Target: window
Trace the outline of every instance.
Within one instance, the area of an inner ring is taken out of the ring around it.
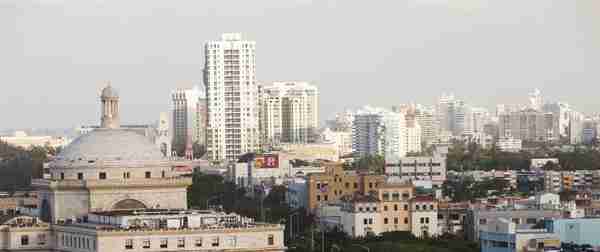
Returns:
[[[406,203],[404,206],[404,210],[407,211],[408,211],[408,206]]]
[[[78,180],[83,180],[83,173],[78,173],[77,176]]]
[[[389,194],[388,192],[384,192],[382,195],[383,201],[389,201]]]
[[[345,188],[348,189],[349,189],[350,185],[347,181],[345,184]]]
[[[354,189],[357,189],[358,187],[358,183],[355,182],[353,185]]]
[[[320,201],[321,199],[320,195],[317,195],[317,201]]]
[[[268,242],[269,247],[270,246],[274,245],[274,235],[268,235],[268,240],[267,238]]]
[[[105,172],[100,172],[99,175],[99,179],[101,180],[105,180],[107,177]]]
[[[127,249],[128,250],[133,249],[133,240],[131,239],[127,239],[125,242],[125,249]]]
[[[161,239],[160,244],[160,248],[168,248],[168,239]]]
[[[444,215],[442,214],[438,214],[438,220],[443,220],[444,219]]]
[[[535,224],[537,223],[537,219],[535,218],[527,218],[526,223],[529,224]]]
[[[65,176],[64,177],[64,173],[61,172],[60,175],[60,180],[64,180]]]
[[[185,246],[185,238],[179,238],[177,242],[177,247],[180,248],[184,248]]]
[[[148,239],[147,239],[143,241],[143,248],[145,249],[149,249],[151,246],[151,241]]]
[[[123,175],[123,179],[129,179],[130,177],[130,172],[124,172]]]
[[[406,216],[404,219],[404,224],[408,224],[408,219]]]
[[[398,211],[398,206],[396,203],[394,206],[394,211]]]
[[[25,246],[29,245],[29,236],[27,235],[22,235],[21,238],[21,246]]]
[[[147,171],[146,173],[145,171],[145,178],[151,178],[151,172]]]
[[[388,206],[386,206],[388,205],[384,206],[384,211],[388,211]]]
[[[219,239],[218,237],[214,237],[212,240],[212,244],[211,242],[212,247],[218,247],[219,245]]]
[[[399,222],[397,217],[395,217],[394,220],[394,224],[398,224],[398,222]]]
[[[419,205],[415,205],[415,208],[417,211],[420,210],[420,206]]]
[[[202,247],[202,238],[197,238],[195,241],[195,246],[198,247]]]
[[[161,173],[161,177],[164,178],[166,177],[166,175],[165,171],[162,171]]]
[[[430,205],[430,210],[434,210],[434,205]]]
[[[420,223],[423,224],[425,223],[425,218],[421,217],[420,219]]]
[[[321,188],[321,184],[319,183],[317,183],[316,186],[317,189],[320,189]]]
[[[426,217],[425,219],[425,223],[429,224],[430,222],[430,221],[429,217]]]
[[[518,218],[514,218],[513,217],[512,222],[516,224],[520,224],[520,219]]]
[[[384,224],[388,224],[388,218],[384,218]]]
[[[487,219],[480,219],[479,222],[480,225],[486,225],[487,223]]]
[[[359,212],[362,212],[363,210],[362,206],[361,208],[360,206],[358,209]]]
[[[368,219],[364,218],[366,219],[363,219],[363,224],[366,225],[368,224]]]
[[[47,240],[46,237],[46,235],[44,234],[38,234],[37,239],[38,243],[37,241],[38,245],[45,245]]]
[[[324,200],[327,201],[328,201],[328,195],[324,195]]]
[[[372,184],[370,181],[369,186],[370,189],[373,188],[373,182]]]
[[[369,218],[369,224],[373,224],[373,219],[371,218]]]

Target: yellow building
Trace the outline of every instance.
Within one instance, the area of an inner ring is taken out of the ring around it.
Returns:
[[[409,183],[385,183],[378,188],[378,198],[381,202],[381,222],[383,232],[400,231],[410,231],[410,212],[409,208],[410,204],[410,199],[414,197],[415,193],[415,189],[413,185]]]
[[[307,185],[308,189],[308,203],[309,209],[313,209],[318,208],[319,204],[330,203],[337,201],[344,195],[354,195],[355,193],[359,193],[365,195],[372,191],[376,191],[378,187],[384,183],[385,179],[384,175],[379,175],[368,173],[363,173],[355,171],[348,171],[344,170],[341,163],[332,163],[327,165],[324,173],[316,173],[308,175]]]

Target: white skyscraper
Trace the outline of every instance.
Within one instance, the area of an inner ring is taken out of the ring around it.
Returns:
[[[209,160],[234,160],[244,153],[258,151],[260,144],[258,96],[258,88],[256,80],[255,41],[242,40],[241,34],[234,33],[232,34],[223,34],[221,40],[215,41],[210,41],[205,44],[205,57],[204,80],[206,87],[208,110],[207,149]]]
[[[261,133],[263,137],[263,144],[275,146],[281,143],[307,143],[316,141],[316,130],[318,126],[318,91],[317,87],[305,82],[276,82],[269,85],[260,86],[260,95]]]
[[[535,90],[531,93],[529,93],[529,105],[528,107],[534,110],[541,111],[543,106],[544,102],[541,92],[539,89],[533,89]]]
[[[352,126],[352,146],[353,152],[361,156],[368,155],[379,155],[384,156],[387,151],[387,147],[386,142],[388,138],[387,128],[384,124],[384,116],[385,110],[378,108],[366,107],[354,114]]]
[[[454,103],[455,99],[453,94],[448,95],[442,94],[438,101],[436,108],[436,124],[437,131],[436,129],[436,134],[444,134],[451,131],[451,125],[452,121],[451,116],[449,113],[449,107]]]

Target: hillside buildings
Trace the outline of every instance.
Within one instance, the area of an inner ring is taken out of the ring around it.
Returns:
[[[208,158],[212,160],[236,160],[241,154],[258,151],[260,145],[258,91],[258,84],[256,80],[256,42],[243,39],[240,33],[222,34],[221,40],[210,41],[205,44],[204,51],[205,55],[204,80],[206,90],[208,113],[207,138],[207,146]]]

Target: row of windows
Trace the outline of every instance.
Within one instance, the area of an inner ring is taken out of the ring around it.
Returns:
[[[96,240],[88,238],[77,236],[66,235],[62,235],[61,238],[61,243],[62,247],[76,248],[79,249],[96,250]]]
[[[526,218],[525,220],[526,224],[536,224],[538,223],[538,219],[536,218]],[[518,225],[518,224],[522,224],[520,218],[512,218],[512,222]],[[487,219],[483,218],[482,218],[480,219],[479,220],[479,224],[482,225],[487,225]]]
[[[428,209],[428,205],[422,205],[422,206],[417,204],[416,206],[415,204],[415,209],[418,210],[426,210]],[[435,208],[433,204],[429,205],[429,210],[434,210]]]
[[[394,211],[398,211],[398,206],[396,203],[394,206]],[[406,203],[404,206],[404,211],[408,211],[408,206]],[[388,211],[388,206],[386,205],[384,205],[384,211]]]
[[[98,174],[98,178],[99,180],[103,180],[107,179],[107,173],[105,172],[99,172]],[[125,179],[130,179],[131,177],[131,173],[129,172],[123,172],[122,176],[124,180]],[[150,171],[146,171],[144,175],[145,178],[152,178],[152,174]],[[84,173],[77,173],[77,179],[80,180],[84,180]],[[65,178],[65,174],[61,172],[59,176],[60,180],[64,180]],[[165,171],[162,171],[161,173],[161,177],[164,178],[166,175]]]
[[[219,247],[221,243],[219,237],[211,237],[205,244],[203,238],[195,238],[193,244],[194,247]],[[132,239],[126,239],[123,247],[127,250],[133,250],[135,246],[135,241]],[[176,247],[179,248],[186,248],[186,238],[181,238],[177,238]],[[143,239],[141,247],[145,249],[150,249],[152,246],[152,241],[149,239]],[[159,246],[161,248],[169,248],[169,238],[164,238],[160,239]],[[236,246],[236,237],[229,237],[225,240],[226,246]],[[267,244],[270,246],[274,245],[274,235],[268,235],[267,240]]]
[[[396,216],[394,219],[394,224],[399,224],[399,220]],[[404,220],[404,224],[408,224],[409,221],[407,217],[405,217]],[[384,218],[384,224],[389,224],[389,222],[388,218]]]

